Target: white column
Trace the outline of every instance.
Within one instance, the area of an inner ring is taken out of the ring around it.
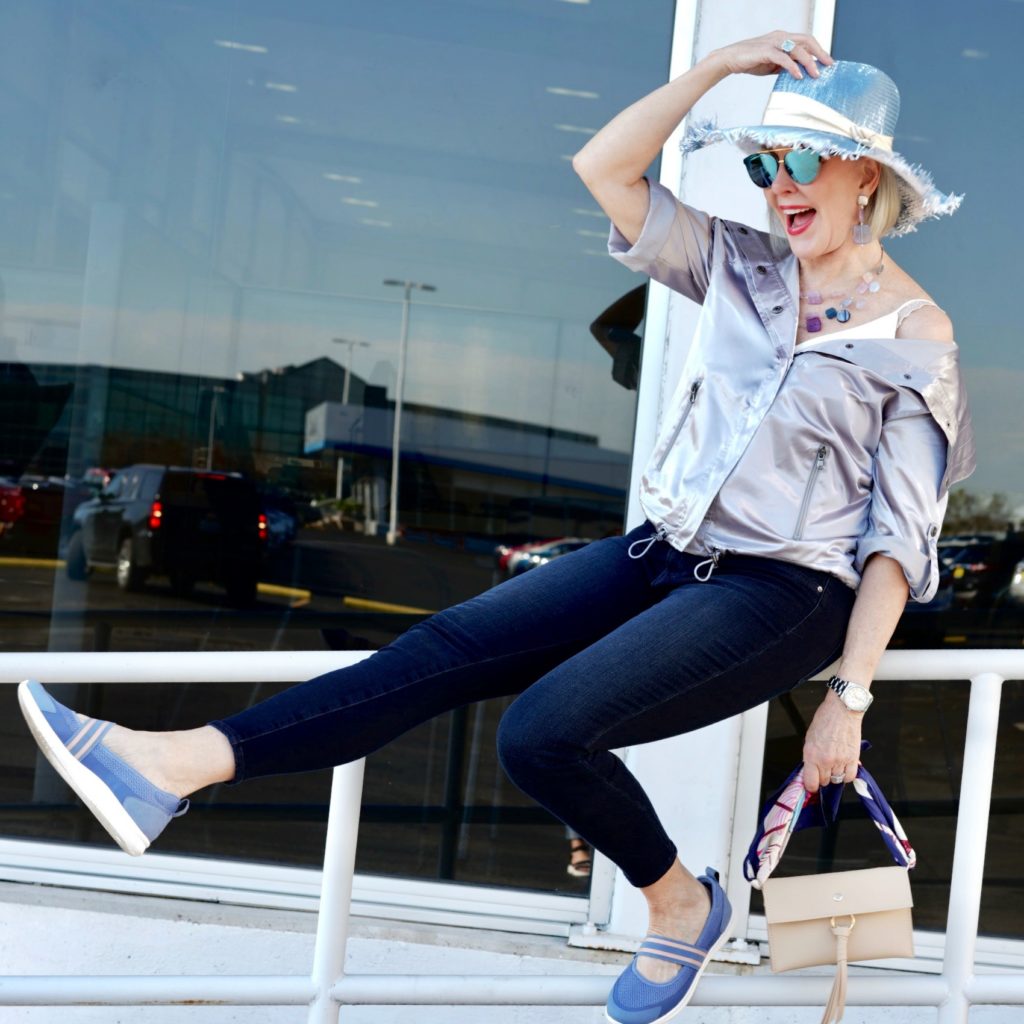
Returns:
[[[733,828],[737,798],[746,815],[751,804],[750,793],[739,794],[741,749],[763,743],[755,724],[764,720],[763,711],[753,713],[746,731],[737,717],[700,731],[626,751],[624,760],[648,791],[685,864],[700,874],[707,865],[715,866],[728,884],[728,864],[742,837]],[[630,528],[643,520],[636,499],[640,473],[653,445],[664,407],[678,380],[698,318],[699,306],[652,282],[646,323],[628,521]],[[677,4],[670,78],[683,73],[693,60],[735,40],[781,28],[830,35],[833,4],[796,0],[767,5],[753,0],[734,0],[727,4],[696,0]],[[735,148],[719,144],[682,161],[677,145],[682,135],[682,125],[668,142],[662,156],[661,180],[687,203],[731,219],[767,226],[763,196],[751,187]],[[773,79],[738,76],[723,82],[697,104],[693,117],[717,117],[720,125],[759,123]],[[637,938],[646,928],[646,911],[642,899],[619,872],[614,874],[606,941],[616,935]],[[743,788],[757,787],[758,781],[750,772],[750,756],[743,757]],[[750,892],[735,884],[729,886],[731,898],[746,900]],[[753,827],[754,820],[734,823],[744,835]],[[595,906],[608,905],[607,893],[595,893]],[[746,902],[737,907],[738,919],[746,922]]]

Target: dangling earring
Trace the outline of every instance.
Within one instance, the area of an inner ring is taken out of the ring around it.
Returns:
[[[869,197],[861,193],[858,197],[858,224],[853,227],[853,239],[856,245],[866,245],[872,241],[872,234],[870,225],[866,223],[864,213],[869,201]]]

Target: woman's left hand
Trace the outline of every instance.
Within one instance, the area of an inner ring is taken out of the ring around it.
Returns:
[[[844,782],[852,782],[856,776],[861,752],[861,726],[863,713],[850,711],[833,693],[829,692],[818,708],[807,731],[803,749],[805,789],[811,793],[830,783],[832,776],[842,772]]]

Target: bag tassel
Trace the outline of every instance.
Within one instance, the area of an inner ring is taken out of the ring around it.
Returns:
[[[850,923],[846,925],[836,925],[835,917],[831,919],[831,929],[836,938],[836,973],[829,1000],[826,1006],[821,1024],[839,1024],[843,1016],[845,1009],[847,982],[847,956],[848,938],[855,924],[855,917],[850,914]]]

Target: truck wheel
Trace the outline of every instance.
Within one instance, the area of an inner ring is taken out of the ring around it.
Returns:
[[[69,579],[82,581],[87,579],[90,573],[90,569],[85,554],[81,533],[76,531],[69,540],[65,556],[65,570]]]
[[[136,564],[132,539],[129,535],[121,540],[118,551],[116,567],[116,577],[119,588],[125,591],[132,591],[140,589],[146,576]]]

